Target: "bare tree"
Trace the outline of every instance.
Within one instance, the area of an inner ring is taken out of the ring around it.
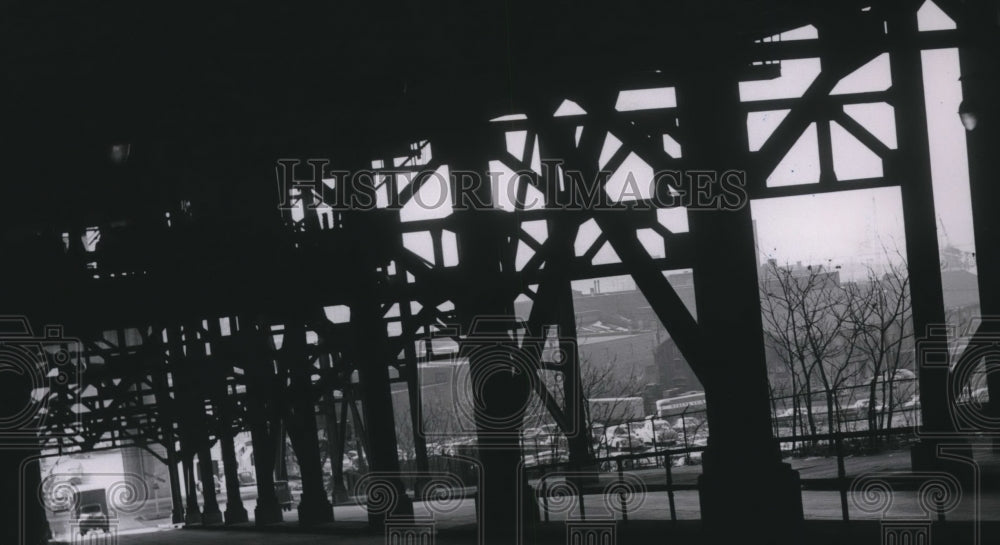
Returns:
[[[897,401],[895,384],[901,377],[900,370],[912,365],[912,347],[913,337],[908,276],[905,263],[895,260],[882,269],[869,268],[864,281],[848,285],[849,303],[846,307],[847,320],[854,333],[854,346],[863,355],[866,366],[868,403],[867,419],[872,447],[876,446],[880,429],[891,425],[893,411]],[[883,401],[880,409],[879,396]]]
[[[851,375],[850,354],[854,347],[842,328],[846,316],[842,311],[844,302],[843,291],[838,280],[819,269],[809,267],[809,274],[801,281],[796,283],[800,291],[798,299],[807,351],[811,358],[822,386],[826,403],[827,431],[832,432],[838,429],[839,405],[837,401],[837,391]]]
[[[595,424],[602,424],[606,426],[626,414],[627,399],[642,396],[642,383],[634,368],[622,369],[618,364],[617,357],[613,356],[611,360],[604,363],[595,363],[585,355],[581,355],[579,379],[584,409],[584,428],[588,434],[593,432]],[[558,406],[565,410],[565,390],[562,384],[562,374],[554,372],[542,372],[539,376]],[[538,396],[534,396],[528,413],[542,415],[541,422],[553,423],[551,416],[546,412],[545,405]],[[590,402],[595,399],[606,400],[597,406]]]
[[[815,435],[816,427],[811,408],[812,402],[811,380],[812,368],[806,364],[803,355],[803,340],[800,334],[801,330],[794,309],[798,307],[797,294],[790,274],[786,268],[779,268],[776,262],[770,260],[760,287],[765,340],[772,352],[776,354],[786,370],[791,389],[792,409],[792,432],[794,436],[798,426],[804,431],[805,427],[801,422],[802,405],[804,405],[810,432]]]
[[[779,267],[775,261],[769,261],[761,287],[761,304],[765,327],[765,340],[773,353],[777,354],[788,374],[793,392],[793,432],[800,412],[798,386],[804,390],[802,395],[811,434],[816,436],[818,427],[813,406],[814,388],[818,387],[825,402],[825,428],[831,432],[840,429],[842,407],[837,393],[861,371],[855,357],[854,331],[844,326],[849,316],[845,309],[850,295],[839,282],[839,273],[820,266]]]
[[[588,358],[583,358],[580,365],[581,385],[587,410],[587,420],[586,425],[590,428],[595,421],[606,423],[614,419],[623,412],[626,399],[641,396],[642,390],[642,384],[634,368],[624,373],[616,372],[617,357],[608,363],[601,365],[590,362]],[[589,402],[593,399],[611,399],[616,400],[604,404],[600,407],[591,408]]]
[[[449,396],[437,395],[433,392],[424,392],[421,396],[421,427],[420,432],[425,434],[429,455],[440,454],[445,444],[455,436],[468,434],[468,422],[464,422],[456,413],[460,412]],[[397,444],[403,460],[415,458],[415,444],[410,405],[408,395],[394,404]]]

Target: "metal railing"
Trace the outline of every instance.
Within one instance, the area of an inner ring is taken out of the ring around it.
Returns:
[[[656,492],[663,491],[667,493],[671,521],[677,521],[675,491],[698,490],[697,484],[674,484],[671,459],[705,451],[705,446],[656,450],[649,452],[621,454],[596,459],[592,462],[595,467],[613,467],[619,485],[624,486],[625,471],[630,467],[635,468],[638,460],[645,458],[662,458],[666,481],[665,485],[645,484],[645,492]],[[833,445],[838,475],[834,478],[804,478],[799,480],[803,490],[822,491],[835,491],[839,492],[842,520],[850,520],[848,496],[852,478],[846,472],[844,441],[856,439],[867,440],[871,434],[866,431],[840,432],[810,436],[795,436],[778,438],[778,442],[827,442]],[[576,471],[581,469],[578,463],[561,462],[528,469],[538,477],[542,477],[547,473],[567,470]],[[534,488],[545,521],[549,521],[548,502],[550,491],[544,480],[539,478],[541,485]],[[603,490],[599,485],[591,490],[578,487],[578,502],[581,518],[586,521],[585,495]],[[882,431],[889,434],[915,436],[916,427],[904,427]],[[628,511],[626,503],[621,501],[622,521],[628,521]],[[944,520],[944,511],[938,511],[938,519]],[[596,475],[607,473],[597,471]]]

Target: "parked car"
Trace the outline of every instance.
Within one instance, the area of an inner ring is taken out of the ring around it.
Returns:
[[[794,417],[794,408],[790,407],[776,412],[774,417],[777,422],[784,422],[790,420]]]
[[[606,443],[611,449],[622,450],[633,450],[643,448],[644,442],[635,429],[630,430],[630,426],[621,423],[620,425],[609,427],[605,433],[606,439]]]
[[[256,477],[254,473],[250,471],[239,471],[238,474],[239,485],[244,486],[254,485],[256,482]]]
[[[879,382],[895,382],[900,381],[915,380],[916,376],[914,372],[908,369],[898,369],[891,374],[887,373],[882,373],[879,377]]]
[[[642,427],[634,427],[633,430],[642,440],[646,444],[651,446],[654,442],[654,437],[657,446],[670,446],[677,442],[678,434],[670,425],[666,420],[646,420]]]
[[[660,445],[665,445],[669,446],[677,443],[679,435],[667,422],[656,422],[654,426],[656,442]]]
[[[690,416],[683,416],[675,419],[671,427],[676,431],[682,431],[686,429],[688,433],[703,426],[704,424],[704,419],[702,418]]]
[[[600,463],[599,467],[602,472],[617,471],[618,464],[614,461],[606,460]],[[632,459],[623,459],[621,462],[622,469],[627,470],[635,469],[637,465],[636,461]]]
[[[870,399],[866,398],[864,399],[860,399],[856,401],[847,408],[847,413],[859,417],[866,417],[869,413],[871,409],[870,406]],[[877,414],[885,411],[885,405],[880,402],[876,402],[874,409]]]

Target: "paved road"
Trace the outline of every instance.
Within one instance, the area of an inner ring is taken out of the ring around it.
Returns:
[[[898,451],[869,456],[845,458],[847,476],[855,476],[870,472],[909,470],[910,464],[909,451]],[[946,515],[949,520],[1000,520],[1000,492],[989,492],[977,498],[967,494],[954,510]],[[810,520],[842,520],[840,493],[834,491],[804,490],[802,494],[805,517]],[[670,520],[670,497],[665,491],[648,491],[628,506],[631,520]],[[434,516],[439,528],[453,528],[475,524],[475,501],[467,498],[457,500],[448,506],[450,511],[445,517],[431,512],[425,502],[415,502],[416,515]],[[819,479],[837,477],[836,458],[817,458],[788,460],[804,479]],[[916,519],[926,516],[918,501],[917,492],[896,492],[888,516]],[[700,516],[698,492],[694,490],[681,490],[674,493],[674,508],[678,520],[697,520]],[[339,505],[334,508],[335,520],[362,525],[367,522],[367,512],[360,505]],[[142,520],[123,520],[120,529],[122,534],[155,529],[168,523],[169,519],[148,519]],[[601,494],[586,494],[583,498],[586,515],[591,518],[602,513],[606,515],[611,513]],[[702,466],[672,467],[674,483],[678,485],[695,485]],[[552,500],[549,506],[550,520],[557,521],[580,517],[579,506],[574,504],[562,509],[557,501]],[[664,468],[631,471],[654,490],[656,486],[666,484]],[[884,513],[862,511],[849,499],[849,514],[852,519],[880,520]],[[66,539],[64,522],[57,516],[52,526],[57,538]],[[252,516],[254,494],[252,488],[243,491],[244,504]],[[1000,475],[1000,460],[982,462],[992,475]],[[284,513],[285,522],[294,527],[298,521],[295,509]],[[170,508],[166,498],[160,498],[159,512],[166,514]],[[601,475],[602,484],[617,478],[615,473]],[[220,509],[225,510],[225,494],[220,494]],[[616,518],[621,516],[617,505],[612,505]]]
[[[141,535],[122,536],[116,541],[108,539],[90,542],[90,545],[226,545],[236,542],[242,545],[326,545],[332,543],[359,545],[386,545],[387,535],[374,532],[356,533],[330,528],[308,533],[251,532],[232,529],[189,529]],[[612,543],[669,543],[673,545],[683,545],[706,542],[700,532],[701,524],[695,521],[683,521],[676,523],[633,520],[626,523],[619,521],[616,526],[617,539]],[[836,521],[807,521],[803,528],[803,542],[812,545],[827,545],[848,544],[853,545],[876,544],[882,542],[880,523],[872,521],[856,521],[846,524]],[[951,545],[1000,543],[1000,524],[986,523],[979,525],[980,536],[976,542],[972,524],[952,522],[934,525],[932,532],[935,543],[947,543]],[[557,522],[540,525],[533,533],[533,542],[539,545],[564,545],[567,541],[567,525]],[[468,526],[454,529],[439,528],[435,542],[441,545],[461,544],[470,545],[477,543],[475,528]],[[747,535],[738,535],[732,543],[748,543]]]

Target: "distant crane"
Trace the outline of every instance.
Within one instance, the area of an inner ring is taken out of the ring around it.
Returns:
[[[946,247],[952,246],[947,230],[939,214],[937,217],[938,223],[940,227]]]
[[[940,262],[940,267],[943,271],[949,268],[949,264],[946,258],[947,254],[951,252],[948,250],[952,247],[947,230],[939,214],[937,220],[943,236],[944,245],[943,249],[945,254],[939,258]]]
[[[975,266],[974,253],[965,252],[952,244],[946,228],[940,216],[937,217],[939,223],[944,244],[941,250],[940,266],[942,270],[955,269],[972,270]]]

